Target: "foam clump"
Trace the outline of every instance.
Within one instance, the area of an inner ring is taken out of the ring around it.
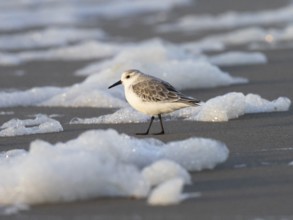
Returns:
[[[166,181],[167,180],[179,177],[182,179],[184,184],[190,184],[191,182],[191,177],[189,173],[182,167],[178,164],[170,160],[160,160],[156,162],[155,162],[142,170],[142,174],[145,178],[149,180],[151,186],[154,186]]]
[[[191,113],[187,118],[188,120],[209,121],[227,121],[231,119],[237,118],[242,115],[250,113],[270,112],[283,111],[287,111],[291,104],[291,100],[285,97],[279,97],[278,99],[271,101],[261,98],[259,95],[253,94],[244,95],[243,93],[235,93],[229,93],[225,95],[216,97],[209,100],[201,107],[199,112]]]
[[[122,94],[115,91],[111,91],[107,92],[103,90],[96,88],[95,84],[87,85],[77,84],[70,87],[65,88],[49,87],[38,87],[34,88],[24,91],[4,92],[0,92],[0,107],[28,106],[53,106],[76,107],[108,107],[112,108],[117,107],[125,107],[126,103],[123,99]]]
[[[0,204],[0,215],[11,215],[16,214],[21,211],[25,211],[29,210],[29,206],[25,204],[16,204],[12,205],[2,206]]]
[[[4,108],[4,107],[25,106],[37,105],[50,98],[56,95],[64,92],[64,89],[55,87],[37,87],[25,91],[5,92],[0,92],[0,107]]]
[[[180,203],[183,199],[182,190],[184,183],[182,179],[180,178],[174,178],[172,179],[162,183],[157,187],[153,190],[148,199],[148,203],[151,205],[172,205]]]
[[[157,11],[167,11],[178,5],[187,5],[192,1],[188,0],[164,0],[159,2],[155,0],[146,1],[142,0],[133,1],[129,0],[122,0],[118,1],[112,0],[106,1],[70,1],[70,5],[67,1],[45,1],[41,4],[37,1],[14,1],[8,4],[10,6],[5,8],[5,4],[1,3],[0,9],[5,9],[1,11],[0,30],[16,30],[27,29],[36,27],[51,26],[55,25],[60,26],[71,26],[84,24],[88,24],[88,19],[85,19],[93,16],[109,20],[132,16],[136,14]],[[34,9],[38,8],[38,10]]]
[[[282,42],[287,42],[293,40],[293,24],[288,24],[282,29],[255,27],[247,27],[240,29],[235,30],[222,34],[218,34],[210,35],[199,40],[191,42],[183,43],[182,46],[188,50],[196,53],[202,50],[212,50],[217,51],[222,50],[229,46],[248,45],[250,49],[255,49],[275,47]],[[232,65],[232,63],[229,64]]]
[[[201,196],[201,193],[197,192],[193,193],[182,193],[184,184],[184,180],[182,178],[178,177],[163,182],[153,189],[149,196],[147,201],[149,205],[156,206],[176,205],[184,200],[191,198],[197,198]]]
[[[97,130],[85,132],[76,138],[64,143],[51,144],[45,141],[37,140],[31,143],[29,151],[10,153],[14,156],[0,156],[0,196],[2,205],[47,203],[71,201],[101,197],[117,197],[122,196],[126,197],[145,198],[150,194],[153,179],[145,174],[146,170],[152,170],[152,176],[159,176],[155,172],[162,173],[162,170],[151,169],[158,166],[164,167],[166,180],[161,179],[160,183],[175,178],[184,178],[181,183],[176,183],[177,192],[176,197],[181,193],[183,183],[189,182],[188,174],[183,169],[194,170],[209,169],[226,160],[229,152],[224,144],[214,140],[193,138],[182,141],[172,142],[165,144],[157,139],[137,139],[124,134],[118,134],[115,130]],[[198,158],[203,158],[200,163],[194,163]],[[1,154],[8,155],[8,153]]]
[[[102,58],[106,57],[111,56],[120,50],[122,46],[112,43],[101,42],[99,41],[90,40],[90,41],[83,42],[75,45],[71,45],[57,48],[52,48],[47,50],[27,51],[16,53],[3,53],[5,52],[0,53],[0,65],[17,65],[22,63],[31,61],[50,60],[84,60]]]
[[[234,77],[223,71],[208,61],[191,54],[185,50],[175,45],[159,40],[150,40],[152,41],[143,42],[135,46],[128,46],[116,54],[112,59],[89,65],[91,66],[79,71],[81,73],[90,75],[82,82],[65,88],[35,88],[31,90],[12,92],[11,93],[5,92],[0,93],[0,106],[5,107],[24,105],[66,106],[77,107],[85,106],[90,107],[127,107],[124,96],[122,87],[108,90],[107,87],[120,79],[122,72],[128,69],[136,68],[147,74],[153,75],[169,82],[177,88],[183,89],[207,88],[249,82],[246,78]],[[94,53],[103,53],[103,50],[89,44],[81,50],[74,50],[80,46],[74,45],[75,49],[60,53],[60,60],[63,55],[68,59],[80,56],[91,56],[91,50]]]
[[[86,84],[80,83],[82,84],[77,84],[70,87],[60,93],[50,97],[49,99],[44,100],[38,105],[47,106],[53,106],[76,107],[108,107],[112,108],[116,107],[123,107],[127,106],[126,102],[124,101],[121,92],[120,94],[114,91],[110,91],[108,92],[100,88],[94,84]]]
[[[188,170],[195,171],[200,171],[206,169],[212,169],[219,163],[226,161],[229,151],[224,143],[219,142],[215,142],[215,141],[211,139],[200,138],[192,139],[193,138],[176,142],[176,141],[168,143],[164,150],[164,154],[166,158],[174,161],[179,164],[183,167]],[[178,151],[178,146],[179,142],[182,147]],[[216,163],[211,163],[212,160]],[[211,151],[214,154],[210,154]]]
[[[269,101],[260,97],[260,96],[253,94],[247,94],[245,98],[246,107],[245,112],[248,113],[270,112],[279,111],[288,111],[290,107],[291,103],[291,101],[289,98],[285,97],[279,97],[279,98],[272,101]]]
[[[0,111],[0,114],[1,116],[6,115],[12,115],[15,113],[12,111]]]
[[[180,18],[176,21],[172,23],[159,25],[156,29],[159,32],[183,31],[216,30],[223,29],[236,28],[248,26],[263,25],[275,24],[283,22],[292,22],[292,15],[293,7],[291,3],[288,6],[281,8],[276,9],[259,11],[255,12],[226,12],[219,15],[202,15],[198,16],[194,15],[186,15]]]
[[[185,43],[181,46],[192,51],[198,51],[198,48],[202,45],[220,45],[218,49],[219,50],[223,50],[227,46],[243,45],[249,43],[257,41],[264,41],[267,34],[267,31],[259,27],[248,27],[250,28],[245,28],[232,31],[227,33],[210,35],[199,40]],[[216,46],[213,50],[217,50]]]
[[[56,120],[51,118],[46,115],[41,114],[37,114],[39,115],[36,115],[35,119],[26,119],[22,120],[18,119],[12,119],[9,121],[4,123],[0,128],[0,136],[15,136],[26,135],[43,133],[47,133],[58,132],[63,131],[63,128],[59,121]]]
[[[128,123],[136,123],[143,122],[147,121],[149,117],[137,111],[130,107],[124,107],[126,108],[122,108],[111,114],[105,115],[99,116],[101,117],[87,118],[84,119],[80,118],[75,118],[70,121],[70,124],[109,124]]]
[[[205,121],[227,121],[230,119],[237,118],[240,116],[245,114],[245,95],[241,93],[229,93],[222,96],[219,96],[211,99],[204,103],[200,109],[200,111],[193,114],[192,113],[186,118],[190,120]]]
[[[91,83],[95,82],[96,86],[107,84],[111,84],[121,78],[121,73],[128,69],[138,69],[145,73],[167,81],[179,89],[207,88],[242,83],[246,83],[248,80],[240,77],[234,77],[222,71],[216,66],[203,59],[199,56],[190,53],[178,46],[164,42],[160,40],[152,40],[144,42],[139,45],[130,47],[120,52],[110,60],[105,61],[93,64],[78,71],[77,73],[83,75],[88,75],[93,74],[86,79],[85,83]]]
[[[267,57],[263,53],[257,52],[250,53],[246,52],[241,52],[235,51],[233,52],[228,52],[212,56],[209,57],[209,61],[214,64],[222,66],[226,66],[243,65],[260,64],[267,63]]]
[[[231,92],[224,95],[215,97],[209,100],[197,107],[191,107],[182,109],[171,113],[171,119],[182,118],[186,120],[218,122],[226,121],[237,118],[245,114],[253,113],[270,112],[286,111],[290,108],[291,102],[290,98],[284,97],[280,97],[276,99],[271,101],[267,100],[256,94],[249,94],[245,95],[242,93],[235,92]],[[134,110],[130,107],[125,107],[127,108],[122,108],[112,114],[104,115],[95,118],[83,119],[80,118],[72,120],[71,124],[101,124],[105,123],[109,124],[126,123],[135,123],[144,122],[148,119],[146,116]]]
[[[101,30],[97,29],[89,29],[67,28],[62,28],[52,27],[41,30],[30,31],[26,33],[18,34],[2,35],[0,38],[0,48],[5,50],[18,49],[28,49],[46,47],[68,45],[66,44],[93,39],[99,39],[105,37],[105,33]]]
[[[7,160],[11,159],[12,157],[12,159],[16,157],[20,157],[28,153],[26,152],[28,151],[26,151],[22,149],[12,149],[14,150],[10,150],[5,152],[1,152],[0,154],[0,158],[3,158],[1,159],[5,158]]]

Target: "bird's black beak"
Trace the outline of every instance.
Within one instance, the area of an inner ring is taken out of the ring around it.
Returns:
[[[122,81],[120,79],[119,81],[108,87],[108,89],[109,89],[118,85],[122,84]]]

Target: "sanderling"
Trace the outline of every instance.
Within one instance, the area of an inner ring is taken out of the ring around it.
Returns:
[[[133,69],[123,72],[120,80],[107,88],[109,89],[122,83],[124,87],[125,95],[126,99],[131,106],[136,110],[151,116],[150,123],[146,132],[144,133],[136,133],[139,135],[146,135],[148,134],[155,116],[158,116],[159,120],[160,120],[161,132],[154,134],[165,134],[164,129],[162,121],[161,114],[168,113],[172,112],[179,109],[191,106],[198,106],[200,101],[195,99],[191,97],[186,96],[177,90],[171,85],[167,82],[149,75],[144,74],[138,70]]]

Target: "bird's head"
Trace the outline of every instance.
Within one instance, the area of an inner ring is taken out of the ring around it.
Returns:
[[[122,73],[121,78],[119,81],[108,87],[108,89],[109,89],[118,85],[123,84],[125,86],[132,84],[135,80],[136,82],[137,77],[142,74],[139,70],[131,69],[132,70],[128,70]]]

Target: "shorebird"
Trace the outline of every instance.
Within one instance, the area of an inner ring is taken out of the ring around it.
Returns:
[[[186,96],[177,90],[169,83],[160,79],[143,73],[135,69],[131,69],[123,72],[119,81],[108,87],[109,89],[118,85],[123,84],[126,99],[131,106],[138,111],[151,116],[151,120],[146,132],[142,133],[137,133],[137,135],[148,135],[155,116],[159,116],[158,117],[160,121],[161,131],[158,133],[153,133],[157,135],[165,133],[164,129],[161,115],[172,112],[179,109],[191,106],[199,106],[200,101],[191,97]]]

